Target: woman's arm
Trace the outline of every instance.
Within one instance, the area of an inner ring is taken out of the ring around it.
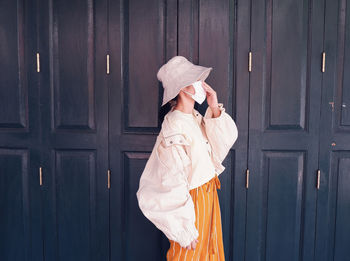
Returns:
[[[208,107],[203,118],[203,121],[208,139],[212,147],[212,150],[218,158],[221,163],[225,158],[235,142],[238,137],[238,130],[235,122],[230,115],[226,112],[224,107],[222,103],[219,103],[217,108],[219,109],[220,113],[218,117],[213,117],[213,112],[212,108],[208,106]]]
[[[205,89],[207,97],[208,107],[203,118],[203,121],[208,138],[212,147],[213,154],[215,155],[217,161],[221,164],[238,137],[238,130],[236,125],[234,121],[229,114],[225,112],[225,107],[224,109],[223,103],[218,103],[217,95],[215,90],[209,85],[204,81],[202,87]]]
[[[195,224],[195,214],[193,201],[189,191],[189,186],[186,173],[191,167],[191,161],[186,153],[184,145],[178,144],[168,145],[163,138],[159,145],[154,147],[154,157],[150,157],[151,162],[148,162],[145,171],[158,171],[159,175],[157,180],[154,176],[153,180],[140,180],[140,187],[137,193],[140,208],[145,216],[159,229],[166,235],[168,239],[176,241],[183,247],[188,246],[193,240],[197,238],[199,234]]]

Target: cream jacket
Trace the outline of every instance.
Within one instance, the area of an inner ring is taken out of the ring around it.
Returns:
[[[188,178],[191,173],[191,140],[187,134],[182,131],[181,126],[172,122],[166,114],[164,118],[161,130],[157,138],[151,154],[147,162],[140,178],[138,191],[136,193],[139,206],[143,214],[160,230],[165,234],[168,239],[176,241],[183,247],[188,246],[199,234],[195,226],[195,218],[194,205],[191,195],[189,194],[190,186]],[[199,124],[203,126],[206,135],[210,144],[210,153],[212,162],[218,175],[222,173],[225,168],[222,163],[226,156],[238,137],[238,130],[234,121],[228,113],[226,113],[223,104],[219,102],[220,115],[214,119],[210,106],[207,108],[204,117],[194,108],[193,111]],[[198,187],[208,181],[204,180],[197,183]]]

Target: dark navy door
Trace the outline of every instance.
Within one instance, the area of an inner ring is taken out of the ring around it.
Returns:
[[[94,260],[104,261],[109,260],[109,199],[108,176],[108,94],[106,81],[107,75],[106,59],[107,55],[107,1],[47,1],[40,1],[40,36],[39,49],[41,60],[40,95],[41,107],[42,133],[42,169],[43,175],[42,198],[44,249],[44,260],[51,261],[81,261]]]
[[[41,199],[39,174],[41,145],[40,138],[39,91],[37,73],[37,67],[35,66],[37,37],[38,37],[36,19],[37,11],[35,1],[16,1],[6,0],[0,2],[0,260],[9,261],[16,261],[43,260],[42,251],[43,241],[41,223],[42,219],[41,212]]]
[[[349,246],[350,238],[350,155],[350,82],[350,59],[349,55],[350,51],[350,7],[349,2],[344,0],[330,1],[326,0],[325,19],[325,30],[324,51],[326,55],[326,65],[324,75],[324,81],[322,87],[322,101],[320,131],[320,184],[318,192],[315,260],[320,261],[350,261],[350,250]]]
[[[322,1],[252,1],[252,20],[251,41],[252,63],[250,78],[248,162],[247,181],[248,185],[247,192],[245,261],[283,261],[314,260],[314,252],[317,192],[316,181],[319,165],[319,142],[322,77],[321,65],[323,46],[324,5]]]

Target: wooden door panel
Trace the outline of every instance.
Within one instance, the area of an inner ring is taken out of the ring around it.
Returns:
[[[81,150],[77,151],[73,150],[56,150],[55,155],[54,168],[55,178],[52,185],[54,189],[54,203],[49,210],[56,213],[54,222],[57,228],[55,242],[58,246],[57,250],[61,260],[73,260],[74,256],[81,260],[90,260],[92,255],[92,251],[95,247],[96,239],[99,238],[96,234],[101,227],[96,224],[96,218],[98,214],[98,207],[100,203],[95,195],[98,195],[96,180],[97,176],[96,169],[96,158],[95,151]]]
[[[249,187],[247,191],[246,261],[279,260],[313,260],[316,196],[315,178],[318,165],[318,142],[320,101],[322,73],[320,69],[320,57],[322,50],[323,2],[293,1],[267,1],[252,1],[252,29],[251,33],[252,69],[250,76],[249,133]]]
[[[29,250],[28,245],[30,241],[31,220],[30,215],[30,210],[31,204],[29,194],[31,188],[30,187],[29,151],[22,149],[8,149],[0,148],[0,189],[1,193],[0,202],[1,209],[0,222],[0,255],[2,260],[29,260]]]
[[[107,172],[108,168],[108,98],[106,65],[107,43],[107,1],[88,1],[40,1],[40,21],[42,25],[40,33],[40,48],[42,72],[41,77],[42,124],[43,156],[43,183],[44,247],[45,260],[109,260],[109,196]]]
[[[347,1],[340,0],[338,1],[326,1],[325,21],[324,48],[326,59],[324,77],[322,89],[322,100],[320,130],[320,186],[317,196],[317,219],[316,234],[315,259],[321,261],[332,260],[336,261],[345,260],[349,260],[349,238],[347,234],[349,230],[348,221],[350,219],[349,206],[349,161],[350,139],[349,115],[350,89],[350,61],[349,57],[350,47],[350,39],[349,35],[350,23],[350,7]]]
[[[28,70],[25,58],[29,49],[25,44],[26,39],[25,34],[28,33],[28,29],[25,25],[25,12],[29,12],[24,7],[24,2],[20,1],[17,3],[13,1],[2,1],[0,5],[1,15],[1,25],[4,29],[1,30],[1,46],[0,53],[1,57],[0,68],[0,128],[7,128],[16,129],[19,131],[24,132],[28,132],[28,80],[26,74]]]
[[[266,260],[279,260],[281,251],[286,256],[292,260],[298,260],[299,250],[301,246],[300,241],[302,222],[303,191],[304,177],[305,152],[301,151],[293,151],[289,152],[283,151],[263,151],[263,158],[262,176],[263,187],[267,189],[261,193],[261,199],[264,210],[261,210],[261,218],[263,222],[262,226],[265,227],[265,244]]]
[[[0,254],[0,260],[25,260],[43,260],[43,247],[41,205],[41,197],[39,179],[40,153],[40,124],[39,101],[39,88],[37,79],[36,54],[37,39],[38,35],[37,28],[37,10],[35,1],[12,1],[6,0],[0,2],[0,142]]]
[[[330,185],[330,190],[329,197],[330,195],[329,214],[330,220],[329,233],[327,239],[323,239],[329,243],[329,250],[328,260],[340,261],[349,259],[350,251],[349,252],[350,232],[349,220],[350,216],[350,198],[349,194],[350,182],[350,154],[348,150],[346,151],[338,151],[332,152],[330,162],[330,174],[331,178]],[[318,240],[322,240],[320,237]]]
[[[159,108],[161,103],[162,91],[156,76],[158,70],[166,58],[175,53],[177,40],[176,29],[176,1],[155,1],[112,1],[109,10],[110,25],[109,29],[111,54],[111,72],[108,83],[110,92],[109,115],[109,132],[111,180],[111,207],[110,211],[111,223],[111,260],[137,260],[141,258],[145,260],[162,260],[169,245],[164,235],[144,217],[137,204],[136,193],[140,176],[154,144],[159,127]],[[134,250],[138,246],[138,251]]]

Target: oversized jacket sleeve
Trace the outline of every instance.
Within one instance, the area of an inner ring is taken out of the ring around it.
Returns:
[[[195,213],[193,200],[189,192],[189,185],[186,172],[191,168],[191,161],[185,149],[185,145],[177,144],[170,145],[163,140],[165,139],[158,136],[159,141],[157,142],[147,163],[143,174],[140,180],[140,186],[137,195],[139,206],[144,215],[159,229],[166,235],[168,239],[176,241],[183,247],[188,246],[193,240],[197,238],[199,234],[195,224]]]
[[[212,148],[213,154],[217,157],[220,164],[225,158],[238,137],[238,130],[235,122],[230,115],[226,112],[224,107],[222,103],[219,103],[220,115],[217,117],[213,118],[213,113],[210,107],[208,107],[204,115],[203,119],[206,132],[207,135]]]

